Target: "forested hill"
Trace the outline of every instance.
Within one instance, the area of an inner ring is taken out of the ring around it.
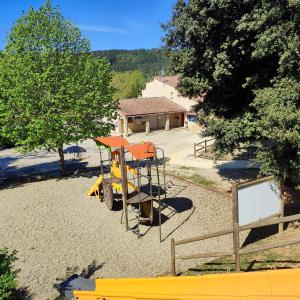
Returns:
[[[161,49],[139,49],[135,50],[114,50],[94,51],[96,56],[105,57],[110,61],[113,70],[117,72],[121,72],[135,70],[140,70],[144,74],[147,79],[152,76],[160,74],[164,70],[165,74],[168,74],[169,66],[169,62],[165,55]]]

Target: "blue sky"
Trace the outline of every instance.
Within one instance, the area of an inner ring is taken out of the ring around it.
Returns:
[[[93,50],[118,49],[152,48],[161,46],[161,38],[163,34],[159,23],[169,21],[175,0],[52,0],[52,3],[59,6],[64,16],[69,18],[81,28],[83,35],[89,38]],[[1,14],[0,21],[0,49],[4,49],[6,37],[14,21],[21,16],[22,11],[28,11],[30,6],[37,8],[43,4],[44,0],[0,0],[0,10]]]

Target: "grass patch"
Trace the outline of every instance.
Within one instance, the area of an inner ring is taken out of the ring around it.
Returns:
[[[215,182],[204,177],[196,174],[194,174],[190,176],[184,176],[184,178],[188,179],[198,184],[203,185],[209,187],[213,187],[215,184]]]
[[[300,261],[294,257],[290,256],[282,256],[277,253],[273,251],[267,251],[260,253],[255,253],[241,256],[241,271],[247,272],[252,271],[257,271],[277,269],[294,268],[299,266]],[[210,262],[198,266],[190,269],[183,273],[182,272],[182,276],[193,276],[205,274],[225,273],[230,272],[235,272],[234,258],[230,257],[225,257],[223,258],[219,258]]]
[[[178,176],[182,176],[180,177],[187,179],[196,183],[202,185],[209,187],[215,187],[218,185],[215,182],[204,177],[196,174],[190,175],[192,176],[178,174]]]
[[[208,187],[218,187],[218,184],[215,182],[207,178],[196,173],[195,173],[197,170],[197,168],[183,166],[179,166],[181,167],[173,172],[178,176],[191,181],[197,184],[202,185]]]

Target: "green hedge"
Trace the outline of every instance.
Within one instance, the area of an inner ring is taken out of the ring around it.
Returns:
[[[17,259],[16,255],[16,251],[11,252],[6,248],[2,248],[4,249],[0,249],[0,300],[4,300],[9,299],[12,293],[17,287],[17,275],[19,271],[14,268],[13,264]]]

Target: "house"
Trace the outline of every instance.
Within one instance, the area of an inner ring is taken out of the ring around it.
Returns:
[[[117,125],[119,133],[127,135],[132,132],[140,132],[144,131],[148,133],[152,130],[161,129],[170,130],[171,128],[182,127],[188,127],[194,129],[199,129],[199,125],[196,118],[196,114],[193,110],[193,107],[198,103],[199,99],[191,99],[181,96],[176,88],[178,84],[179,80],[178,76],[166,76],[162,77],[154,77],[152,81],[147,83],[145,89],[143,90],[140,98],[130,99],[120,99],[119,104]]]

